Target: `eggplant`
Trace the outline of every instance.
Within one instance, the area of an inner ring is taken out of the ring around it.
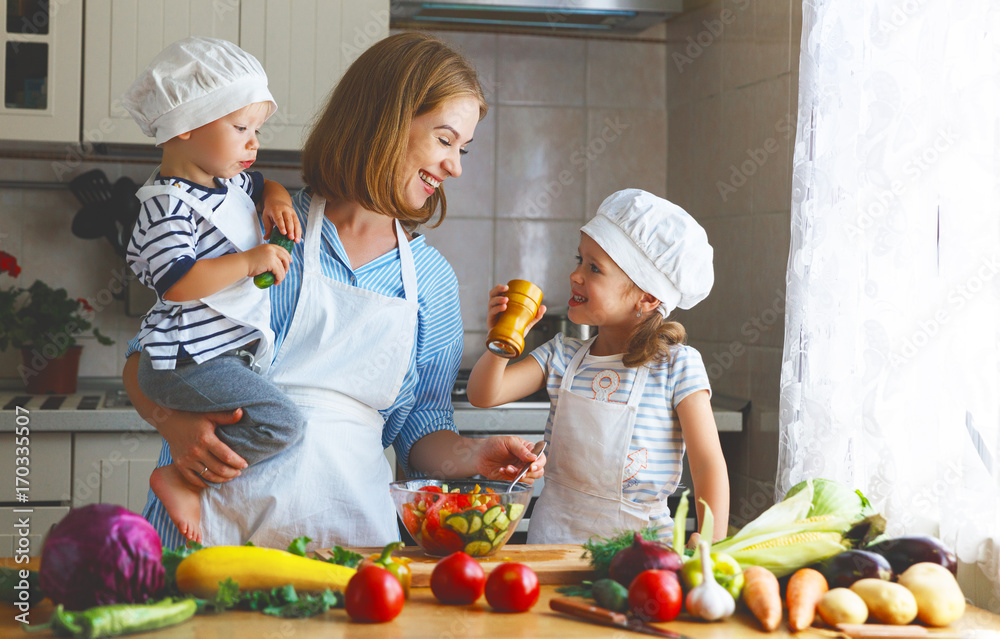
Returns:
[[[957,576],[957,559],[955,553],[949,549],[938,539],[928,536],[905,536],[886,540],[867,546],[866,550],[881,555],[887,559],[894,573],[900,574],[915,563],[928,562],[941,565]]]
[[[841,587],[848,588],[856,581],[866,578],[872,578],[891,581],[893,577],[893,571],[890,563],[884,556],[864,550],[847,550],[821,563],[818,569],[825,577],[830,589]]]

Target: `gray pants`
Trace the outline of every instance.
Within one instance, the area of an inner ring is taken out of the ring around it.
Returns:
[[[251,465],[266,460],[299,441],[304,433],[305,419],[296,405],[278,388],[250,369],[250,355],[244,350],[229,351],[198,365],[190,358],[179,358],[175,369],[153,369],[148,353],[144,350],[141,355],[138,371],[138,383],[145,395],[165,408],[194,412],[218,412],[243,408],[243,419],[233,424],[216,427],[216,436]]]

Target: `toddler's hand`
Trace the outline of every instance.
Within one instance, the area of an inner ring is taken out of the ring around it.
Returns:
[[[240,254],[247,258],[248,272],[248,277],[253,277],[261,273],[270,272],[274,274],[276,284],[280,284],[289,268],[291,260],[291,254],[283,247],[273,244],[262,244]]]
[[[265,233],[265,239],[269,238],[274,227],[283,235],[296,242],[301,241],[302,231],[299,219],[290,201],[286,201],[278,198],[273,198],[264,202],[262,217]]]

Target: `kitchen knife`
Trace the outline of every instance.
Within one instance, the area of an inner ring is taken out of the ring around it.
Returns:
[[[691,639],[685,635],[662,629],[627,615],[584,603],[573,599],[558,597],[550,600],[550,608],[556,611],[586,620],[604,625],[671,639]]]

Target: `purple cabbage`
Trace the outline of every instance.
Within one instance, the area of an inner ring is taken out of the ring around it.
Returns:
[[[39,581],[41,590],[56,603],[70,610],[80,610],[102,605],[121,603],[141,603],[156,596],[164,587],[164,572],[161,541],[155,529],[141,516],[119,506],[108,504],[95,504],[71,510],[49,533],[43,545]]]

